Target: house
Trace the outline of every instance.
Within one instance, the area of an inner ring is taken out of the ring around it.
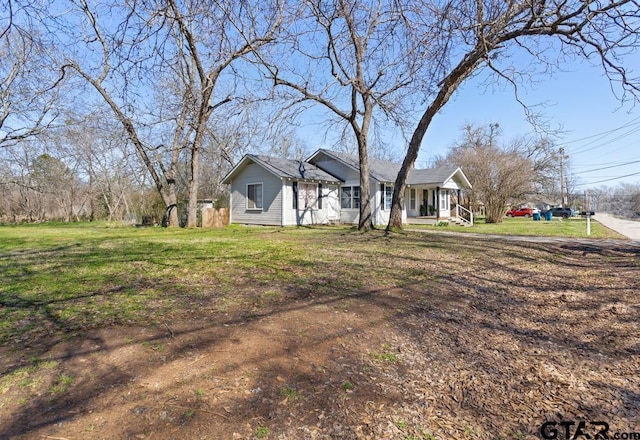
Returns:
[[[292,225],[323,224],[335,222],[346,223],[357,223],[359,219],[360,199],[359,161],[357,156],[320,148],[305,161],[284,159],[258,155],[246,154],[221,182],[230,185],[230,223],[270,225]],[[456,205],[455,210],[451,208],[451,194],[472,187],[460,167],[436,169],[413,169],[408,175],[403,214],[403,220],[431,215],[435,219],[461,218],[463,207]],[[369,159],[370,189],[373,224],[383,225],[388,224],[394,183],[401,165],[393,162]]]

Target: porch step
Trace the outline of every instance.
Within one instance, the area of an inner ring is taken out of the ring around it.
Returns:
[[[452,224],[465,227],[469,227],[471,226],[469,223],[462,220],[458,218],[452,218],[454,217],[450,218],[449,217],[449,222]]]

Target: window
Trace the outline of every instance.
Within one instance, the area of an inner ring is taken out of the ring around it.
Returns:
[[[341,208],[345,209],[349,209],[351,208],[352,198],[352,187],[342,187],[341,192]]]
[[[254,184],[247,184],[247,209],[251,209],[260,210],[263,208],[263,198],[262,183],[258,183]]]
[[[317,196],[317,184],[299,183],[298,186],[298,207],[301,209],[305,209],[312,208],[316,204]]]
[[[393,187],[389,186],[385,186],[384,191],[384,210],[391,210],[393,191]]]
[[[447,190],[440,190],[440,210],[445,211],[449,209],[449,191]]]
[[[417,189],[413,188],[411,189],[410,190],[410,209],[412,210],[416,210],[416,190]]]
[[[393,193],[393,187],[384,185],[385,184],[381,184],[380,186],[381,198],[381,209],[384,210],[390,210],[391,208],[392,199]]]
[[[298,182],[294,181],[292,184],[293,195],[292,200],[293,203],[292,208],[294,209],[298,209]]]
[[[341,187],[341,208],[346,209],[360,209],[360,186],[349,186],[347,187]]]
[[[305,209],[312,208],[317,200],[317,209],[322,209],[322,184],[314,184],[300,183],[295,181],[292,182],[293,196],[293,209],[299,209],[297,208]]]
[[[355,209],[359,209],[360,207],[360,187],[358,186],[354,186],[353,189],[353,199],[352,208]]]

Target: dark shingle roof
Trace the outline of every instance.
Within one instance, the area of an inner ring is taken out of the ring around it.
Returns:
[[[369,170],[371,176],[380,182],[394,182],[401,167],[401,164],[387,161],[369,158]],[[355,170],[359,172],[359,160],[357,156],[345,153],[320,149],[319,151],[330,157],[333,157],[346,164]]]
[[[457,169],[456,167],[443,167],[445,168],[423,169],[413,169],[409,172],[406,183],[410,185],[421,184],[441,184],[453,176]],[[395,181],[400,170],[401,164],[389,161],[374,159],[369,158],[370,175],[380,182],[389,183]],[[337,159],[359,172],[359,160],[357,156],[345,153],[321,149],[318,151]]]
[[[309,180],[339,183],[344,180],[330,174],[307,161],[285,159],[261,155],[247,154],[229,173],[223,180],[223,183],[229,183],[229,178],[238,171],[246,160],[250,160],[260,165],[278,177],[300,180]],[[458,169],[453,167],[430,169],[411,169],[407,179],[407,184],[412,185],[436,185],[445,183],[448,179],[452,178]],[[369,159],[370,176],[382,183],[394,183],[402,164],[376,159]],[[311,156],[312,158],[321,153],[343,163],[359,172],[359,161],[357,156],[345,153],[321,149]],[[466,177],[461,176],[466,182]]]
[[[294,160],[258,155],[249,154],[248,157],[268,170],[279,177],[295,179],[312,180],[341,183],[341,180],[324,171],[312,164],[299,160]]]
[[[457,169],[456,167],[448,167],[444,168],[424,169],[412,169],[407,178],[407,184],[411,185],[414,184],[441,184],[443,183],[453,176]]]

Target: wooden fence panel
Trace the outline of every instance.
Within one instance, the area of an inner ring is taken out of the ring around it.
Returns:
[[[202,214],[202,228],[221,228],[229,225],[229,208],[221,208],[217,209],[213,208],[204,208],[201,210]]]

